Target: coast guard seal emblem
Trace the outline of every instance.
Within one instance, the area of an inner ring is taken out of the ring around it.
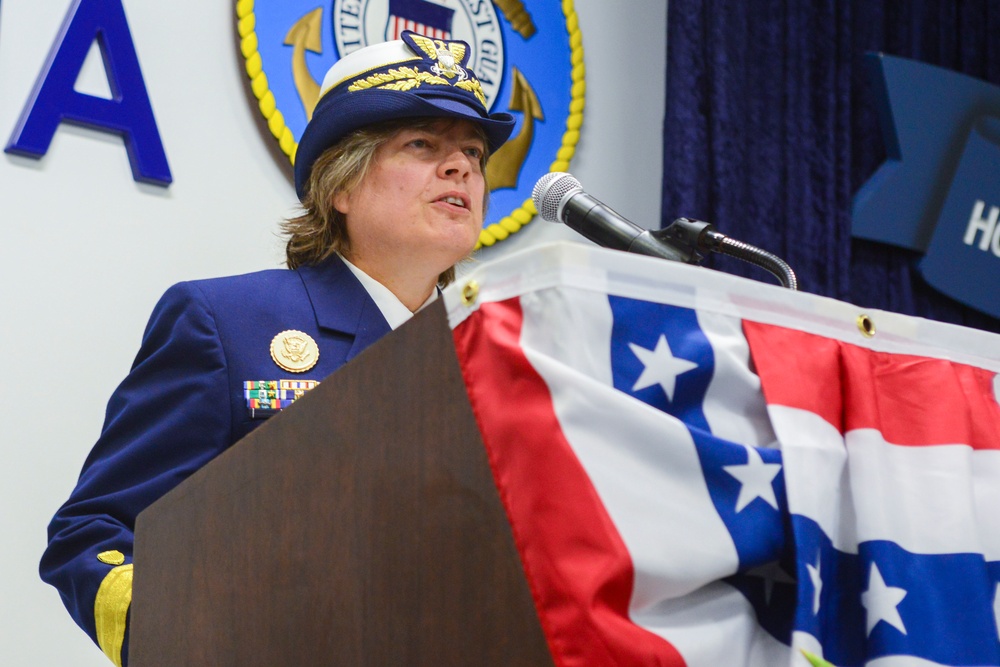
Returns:
[[[298,141],[316,105],[323,75],[339,58],[367,45],[398,38],[404,29],[437,39],[467,41],[472,52],[467,62],[480,81],[489,111],[509,111],[518,121],[511,139],[491,159],[486,172],[491,189],[490,209],[479,237],[479,246],[490,246],[516,232],[537,214],[530,197],[535,182],[548,171],[568,171],[583,121],[585,87],[582,40],[572,0],[343,0],[238,0],[236,4],[237,27],[245,68],[263,121],[285,155],[293,162]]]

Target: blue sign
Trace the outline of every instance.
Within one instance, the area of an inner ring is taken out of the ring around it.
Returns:
[[[1000,317],[1000,223],[1000,118],[983,118],[973,129],[966,142],[939,219],[925,256],[918,267],[928,283],[957,301],[996,317]]]
[[[167,186],[172,179],[121,0],[76,0],[71,8],[5,150],[9,153],[38,158],[45,155],[60,124],[64,121],[119,134],[123,137],[135,180]],[[78,92],[74,88],[85,60],[95,40],[100,47],[113,99],[105,99]]]
[[[992,316],[1000,318],[1000,299],[995,292],[1000,280],[1000,173],[1000,87],[955,72],[901,58],[880,54],[869,57],[880,93],[880,114],[888,159],[854,196],[852,235],[926,253],[918,268],[929,285],[954,299]]]
[[[572,0],[367,0],[239,0],[236,4],[241,51],[259,110],[282,151],[293,161],[297,144],[314,107],[325,72],[341,57],[367,45],[397,38],[404,28],[436,38],[464,40],[471,46],[469,65],[481,81],[490,112],[509,111],[519,121],[510,141],[489,159],[487,178],[491,188],[490,204],[479,244],[489,246],[517,231],[536,215],[530,193],[537,179],[549,171],[567,171],[582,125],[585,89],[582,40]]]

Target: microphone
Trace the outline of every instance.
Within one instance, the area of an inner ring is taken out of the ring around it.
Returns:
[[[637,226],[601,202],[584,192],[578,180],[568,173],[553,172],[543,175],[535,184],[532,197],[535,207],[545,221],[562,222],[590,240],[604,247],[693,264],[700,264],[708,252],[716,252],[731,256],[765,269],[777,277],[784,287],[795,290],[799,287],[795,273],[785,261],[773,254],[751,245],[731,238],[717,231],[713,225],[703,221],[682,217],[660,230],[650,231]]]
[[[704,257],[697,250],[697,238],[693,246],[682,242],[685,247],[681,247],[670,239],[664,237],[663,230],[653,233],[634,224],[598,200],[584,192],[578,180],[569,173],[551,172],[542,176],[534,186],[532,198],[536,208],[543,219],[552,222],[562,222],[588,239],[604,247],[657,257],[674,261],[697,263]],[[696,231],[696,237],[710,225],[701,222],[704,227]]]

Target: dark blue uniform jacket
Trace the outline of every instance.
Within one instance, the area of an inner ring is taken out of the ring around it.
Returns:
[[[77,485],[68,501],[58,510],[49,527],[49,542],[39,567],[43,579],[57,588],[72,617],[95,640],[94,603],[98,588],[112,567],[96,559],[99,553],[119,550],[131,564],[134,524],[137,514],[262,422],[252,418],[244,393],[244,381],[321,380],[391,330],[372,299],[339,257],[334,257],[319,265],[291,270],[271,270],[239,276],[182,283],[170,288],[155,307],[131,371],[110,399],[102,434],[85,462]],[[305,332],[319,344],[318,364],[305,373],[282,371],[270,357],[270,344],[275,335],[290,328]]]

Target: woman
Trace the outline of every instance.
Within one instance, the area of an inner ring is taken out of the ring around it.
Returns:
[[[327,74],[313,117],[302,136],[296,157],[295,182],[304,213],[286,223],[288,269],[178,284],[166,292],[153,312],[132,370],[111,398],[100,438],[86,461],[76,488],[49,525],[49,544],[39,568],[43,579],[57,587],[74,619],[118,666],[127,660],[127,619],[133,576],[131,560],[135,516],[177,484],[436,297],[436,287],[454,279],[454,265],[472,251],[481,228],[488,191],[484,178],[487,156],[505,142],[514,125],[510,114],[488,114],[477,78],[465,65],[470,49],[462,42],[433,40],[408,32],[398,41],[366,47],[339,60]]]

